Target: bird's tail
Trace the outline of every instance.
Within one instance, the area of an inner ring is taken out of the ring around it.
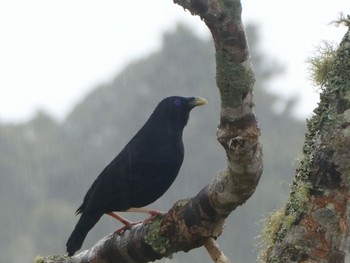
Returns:
[[[84,241],[86,236],[88,233],[99,220],[102,216],[104,214],[98,213],[83,213],[69,238],[66,244],[67,252],[68,252],[68,256],[73,256],[76,251],[80,249]]]

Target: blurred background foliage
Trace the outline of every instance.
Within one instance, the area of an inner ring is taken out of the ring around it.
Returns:
[[[176,200],[193,196],[212,180],[217,171],[225,169],[226,162],[224,151],[216,140],[216,129],[219,119],[220,102],[215,82],[215,72],[214,49],[212,41],[198,37],[183,25],[179,25],[175,31],[164,34],[161,50],[130,64],[111,81],[97,87],[77,104],[72,112],[60,123],[44,112],[38,112],[35,118],[23,124],[0,124],[0,159],[1,191],[0,262],[29,262],[38,254],[44,255],[64,253],[66,241],[78,218],[74,214],[88,188],[96,177],[140,128],[162,98],[170,95],[199,96],[206,97],[210,104],[193,111],[184,132],[185,160],[177,180],[167,193],[151,207],[167,211]],[[259,48],[258,29],[252,25],[246,26],[257,81],[254,93],[256,105],[256,111],[261,127],[264,150],[264,172],[256,192],[246,204],[238,209],[228,218],[224,232],[219,241],[225,253],[236,263],[255,262],[258,253],[257,238],[262,227],[262,220],[285,201],[289,193],[289,186],[305,134],[305,122],[293,118],[290,110],[295,100],[290,100],[278,114],[273,111],[273,105],[279,102],[279,98],[266,91],[271,79],[283,71],[283,67]],[[82,248],[87,248],[109,233],[120,227],[119,223],[105,216],[89,234]],[[177,253],[171,262],[211,262],[203,247],[186,253]],[[143,217],[127,214],[128,218],[136,220]]]

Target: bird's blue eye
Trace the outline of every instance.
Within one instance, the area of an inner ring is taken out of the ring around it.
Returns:
[[[177,99],[176,99],[174,102],[176,106],[182,105],[180,104],[182,103],[181,100]]]

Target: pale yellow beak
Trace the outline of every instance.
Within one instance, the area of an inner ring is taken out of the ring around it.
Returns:
[[[194,97],[194,100],[190,101],[189,104],[189,105],[193,107],[200,106],[207,104],[208,102],[207,100],[201,97]]]

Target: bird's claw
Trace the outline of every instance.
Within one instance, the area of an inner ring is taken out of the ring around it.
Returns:
[[[156,217],[154,216],[163,215],[167,213],[159,210],[150,210],[148,213],[152,216],[150,217]]]
[[[136,222],[130,222],[126,224],[122,227],[118,229],[114,232],[115,234],[120,235],[124,233],[125,231],[130,229],[135,225],[142,223],[144,221],[140,221]]]
[[[157,210],[153,210],[149,212],[150,216],[151,217],[149,217],[142,222],[147,224],[152,222],[157,216],[166,214],[165,212]]]

